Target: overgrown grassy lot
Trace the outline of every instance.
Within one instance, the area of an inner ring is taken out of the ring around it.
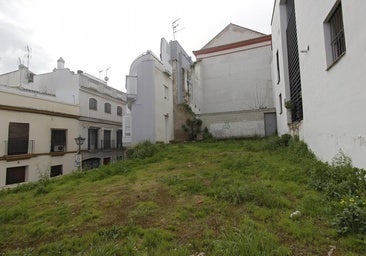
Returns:
[[[43,176],[40,182],[21,185],[14,189],[0,192],[0,254],[7,255],[180,255],[188,256],[193,255],[249,255],[327,255],[333,245],[335,249],[332,255],[366,255],[365,179],[360,177],[366,172],[351,167],[347,158],[341,155],[332,166],[317,161],[304,144],[293,139],[272,137],[267,139],[254,139],[163,145],[144,144],[128,154],[133,159],[85,172],[77,172],[53,180]],[[301,216],[290,218],[291,212],[301,211]]]

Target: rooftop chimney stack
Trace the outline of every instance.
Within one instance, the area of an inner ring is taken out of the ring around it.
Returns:
[[[65,62],[61,56],[57,61],[57,69],[64,69],[64,66]]]

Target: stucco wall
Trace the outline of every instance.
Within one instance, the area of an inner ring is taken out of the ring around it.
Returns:
[[[206,113],[244,110],[250,110],[262,108],[270,108],[274,107],[273,100],[271,72],[271,49],[269,45],[263,47],[202,59],[200,66],[201,81],[203,88],[203,100],[204,104],[201,110],[202,114]]]
[[[255,110],[249,111],[240,111],[220,113],[216,113],[199,115],[199,117],[203,122],[203,127],[207,127],[213,136],[217,138],[245,137],[256,136],[265,136],[264,115],[267,111]],[[268,109],[268,112],[274,112],[274,109]]]
[[[154,142],[156,141],[155,134],[155,96],[154,63],[153,56],[150,54],[145,54],[134,61],[134,62],[131,66],[129,75],[133,76],[137,76],[137,95],[136,99],[133,103],[131,108],[132,136],[132,144],[147,140]]]
[[[330,161],[341,150],[347,155],[351,157],[355,166],[366,168],[366,133],[364,128],[366,124],[366,119],[362,117],[362,110],[366,108],[366,102],[364,98],[366,75],[363,62],[366,56],[366,38],[361,20],[366,6],[366,2],[353,0],[348,1],[342,0],[343,18],[346,46],[346,54],[333,66],[327,70],[326,49],[326,41],[324,23],[337,0],[319,2],[315,0],[305,1],[295,1],[298,41],[300,56],[300,68],[301,74],[304,118],[302,126],[304,140],[322,161]],[[278,31],[287,29],[279,26],[279,8],[277,0],[273,22],[273,42],[279,42]],[[279,126],[284,127],[284,120],[279,118]]]
[[[75,118],[68,118],[51,115],[5,110],[0,110],[1,121],[0,124],[0,140],[3,144],[0,148],[0,158],[6,154],[5,142],[8,140],[9,122],[29,123],[29,140],[34,141],[32,154],[37,154],[29,159],[13,161],[0,160],[0,187],[5,185],[6,173],[6,168],[21,166],[28,166],[27,171],[27,181],[34,181],[38,179],[40,174],[50,170],[50,166],[57,165],[63,165],[63,174],[70,173],[74,169],[75,153],[69,151],[77,151],[77,146],[74,139],[78,134],[78,120]],[[34,99],[8,93],[0,92],[1,101],[7,104],[13,102],[12,107],[14,103],[18,103],[18,107],[27,107],[31,106],[36,109],[47,104],[51,105],[53,110],[58,110],[59,113],[65,111],[64,113],[77,115],[79,107],[75,106]],[[63,155],[55,156],[50,156],[51,138],[51,129],[67,129],[66,151],[70,152]],[[29,100],[31,100],[32,105],[27,105]]]
[[[173,139],[174,132],[173,129],[173,93],[172,82],[171,77],[161,71],[158,66],[160,64],[155,64],[154,74],[155,80],[155,100],[156,104],[155,113],[155,131],[156,141],[167,143]],[[168,88],[168,92],[164,92],[164,85]],[[165,93],[167,93],[169,97],[164,97]]]

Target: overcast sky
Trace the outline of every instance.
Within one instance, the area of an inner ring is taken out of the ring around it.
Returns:
[[[28,44],[32,50],[29,68],[37,74],[51,72],[56,66],[56,62],[59,57],[63,57],[66,67],[73,71],[82,70],[97,77],[105,78],[105,71],[99,72],[108,68],[109,85],[113,87],[124,91],[125,76],[128,74],[130,65],[135,58],[147,50],[151,50],[159,57],[160,51],[160,40],[163,36],[168,41],[173,40],[172,29],[172,22],[180,17],[178,29],[184,29],[176,34],[176,38],[187,52],[194,59],[193,50],[199,50],[228,24],[232,23],[270,35],[270,22],[274,0],[240,0],[210,1],[188,0],[182,1],[160,0],[137,0],[131,1],[119,0],[0,0],[0,73],[16,70],[20,61],[26,65],[25,48]]]

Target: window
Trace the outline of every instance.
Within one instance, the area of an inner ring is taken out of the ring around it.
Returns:
[[[109,103],[105,103],[104,108],[105,113],[107,113],[111,114],[111,104]]]
[[[91,150],[98,149],[98,128],[89,128],[88,133],[88,150]]]
[[[8,142],[8,155],[26,154],[28,153],[29,141],[29,123],[16,123],[11,122],[9,123]]]
[[[279,56],[278,49],[276,53],[276,58],[277,72],[277,85],[280,81],[280,73],[279,60]]]
[[[123,110],[121,106],[117,106],[117,114],[118,116],[122,116]]]
[[[104,134],[103,139],[104,139],[103,146],[104,149],[111,149],[111,131],[109,130],[104,130]]]
[[[63,174],[62,169],[62,165],[54,165],[56,166],[51,166],[50,175],[50,177],[53,177],[58,176]]]
[[[137,76],[126,76],[126,84],[127,94],[136,96],[137,94]]]
[[[297,122],[304,119],[303,118],[302,89],[301,82],[301,72],[300,68],[299,55],[297,34],[296,17],[295,8],[295,4],[294,0],[287,0],[286,5],[288,22],[286,30],[287,43],[288,67],[288,77],[289,81],[290,97],[293,107],[291,110],[291,122]]]
[[[282,94],[279,94],[279,114],[282,114],[283,110],[282,98]]]
[[[18,183],[25,182],[26,178],[26,166],[22,166],[18,167],[6,168],[6,185],[14,184]]]
[[[124,137],[128,137],[132,136],[132,122],[131,117],[130,115],[126,115],[124,116],[123,117],[123,125]]]
[[[97,100],[93,98],[90,98],[89,101],[89,109],[93,110],[97,110]]]
[[[121,149],[122,147],[122,130],[117,130],[116,134],[117,142],[117,149]]]
[[[346,51],[346,44],[345,40],[343,20],[342,11],[342,7],[341,2],[338,2],[333,8],[326,19],[324,23],[325,42],[326,46],[326,55],[328,68],[332,66],[335,63],[343,56]]]
[[[169,97],[169,88],[165,85],[163,85],[163,88],[164,92],[163,90],[164,99],[167,99],[168,101]]]
[[[66,150],[66,136],[67,130],[63,129],[51,129],[51,152],[65,152]]]

